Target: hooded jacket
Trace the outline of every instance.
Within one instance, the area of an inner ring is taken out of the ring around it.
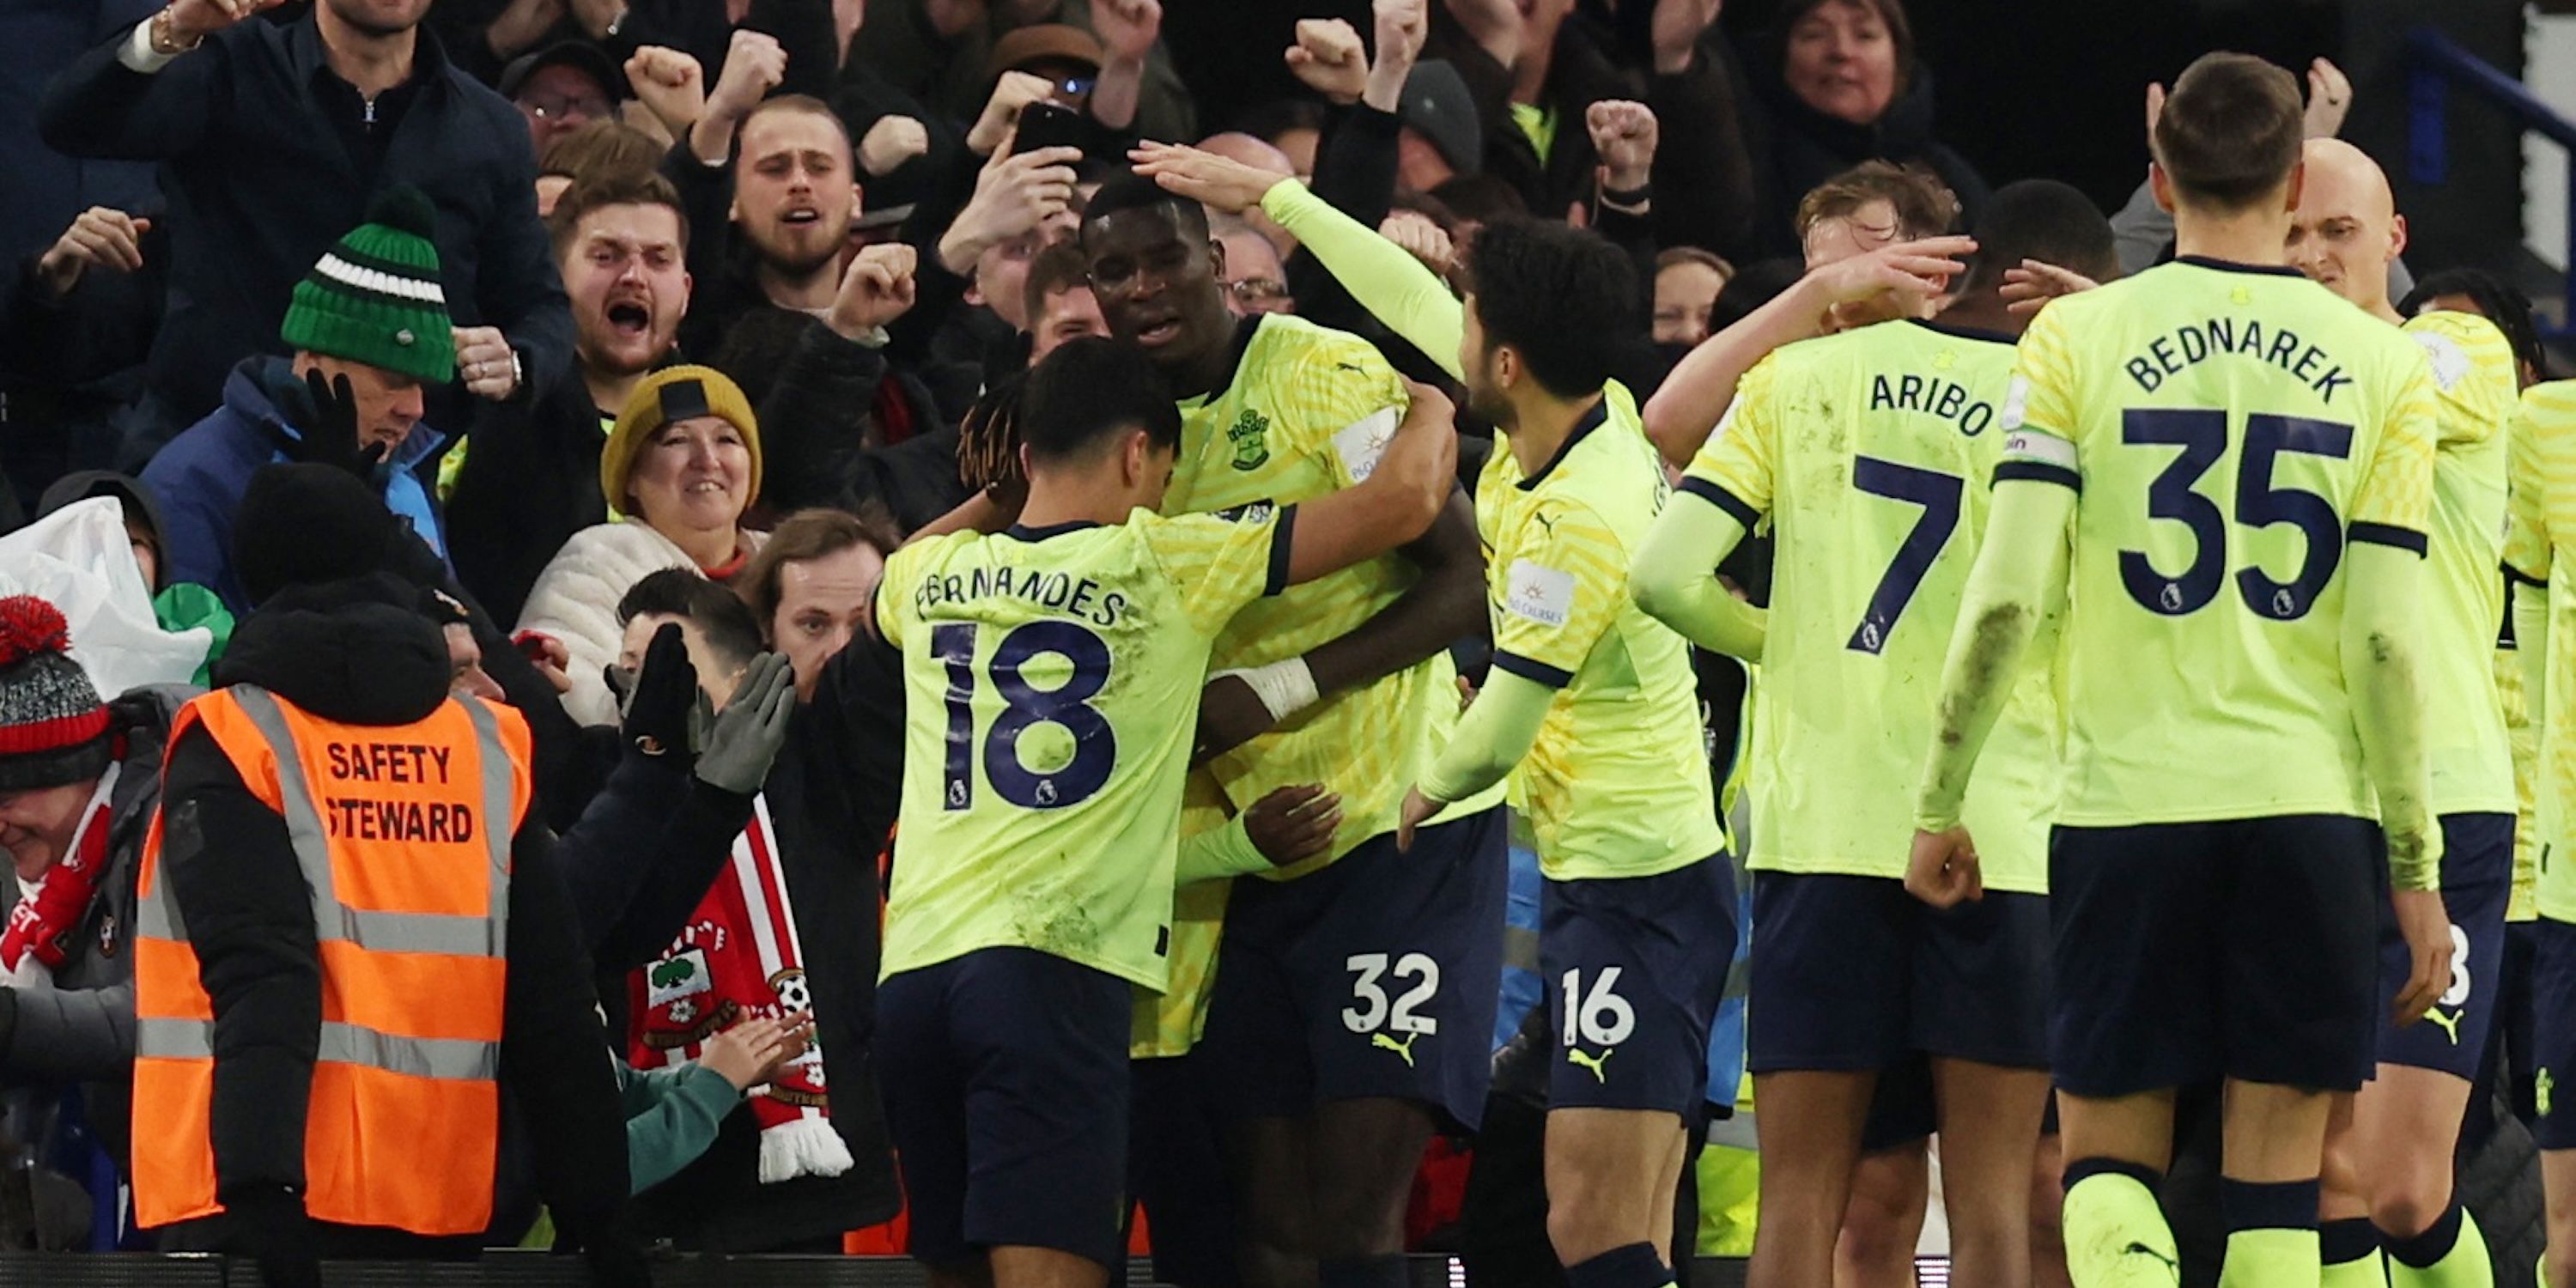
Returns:
[[[223,405],[163,448],[141,475],[160,503],[166,540],[162,570],[164,582],[191,582],[212,588],[236,617],[250,612],[249,592],[231,562],[234,519],[252,475],[263,465],[290,459],[280,445],[283,439],[300,439],[302,430],[288,423],[281,409],[284,390],[295,380],[288,359],[258,355],[238,363],[223,387]],[[376,475],[387,506],[443,556],[445,547],[440,518],[415,468],[444,444],[445,437],[422,422],[397,445]]]
[[[283,818],[256,798],[210,734],[192,728],[172,746],[164,779],[164,867],[213,1003],[215,1060],[212,1140],[218,1197],[230,1207],[265,1210],[280,1192],[300,1196],[305,1177],[304,1112],[322,1019],[322,979],[309,900]],[[556,869],[551,837],[533,811],[512,839],[501,1083],[528,1137],[540,1192],[571,1242],[596,1242],[622,1226],[627,1187],[625,1131],[574,910]],[[399,726],[421,720],[447,699],[450,669],[440,629],[412,608],[418,591],[381,573],[375,577],[282,590],[242,624],[216,677],[220,684],[256,684],[323,719],[360,725]],[[472,1244],[317,1224],[314,1244],[319,1255],[421,1256],[466,1252]],[[224,1248],[248,1236],[228,1212],[167,1231],[173,1247]]]
[[[107,865],[70,938],[70,955],[53,973],[52,988],[0,989],[0,1085],[14,1089],[83,1084],[88,1120],[121,1167],[127,1157],[134,1011],[130,939],[135,901],[136,862],[161,795],[161,768],[168,731],[178,709],[198,691],[183,686],[155,686],[132,690],[109,703],[110,729],[119,742],[121,771],[109,799]]]
[[[1766,42],[1746,71],[1753,90],[1748,134],[1761,193],[1756,235],[1765,251],[1795,257],[1803,252],[1795,227],[1796,209],[1807,192],[1843,171],[1871,159],[1926,166],[1939,176],[1961,202],[1960,227],[1973,227],[1991,191],[1966,158],[1934,138],[1934,90],[1931,72],[1918,62],[1900,71],[1903,85],[1876,122],[1863,127],[1817,111],[1800,99],[1784,80],[1784,46],[1777,36]]]

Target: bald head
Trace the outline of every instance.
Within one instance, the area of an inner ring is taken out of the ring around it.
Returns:
[[[2388,269],[2407,243],[2404,219],[2394,211],[2393,193],[2383,170],[2366,153],[2339,138],[2309,139],[2304,146],[2304,178],[2286,245],[2287,261],[2316,281],[2360,307],[2393,322],[2400,320],[2388,298]]]
[[[1251,134],[1240,132],[1226,132],[1210,136],[1197,145],[1201,150],[1236,161],[1262,171],[1282,175],[1295,174],[1294,162],[1285,153],[1270,143]]]

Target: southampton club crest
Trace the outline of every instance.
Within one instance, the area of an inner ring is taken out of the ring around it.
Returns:
[[[1266,443],[1266,434],[1270,423],[1267,417],[1249,408],[1241,411],[1232,427],[1227,430],[1227,437],[1233,449],[1232,468],[1241,471],[1252,471],[1264,465],[1270,458]]]

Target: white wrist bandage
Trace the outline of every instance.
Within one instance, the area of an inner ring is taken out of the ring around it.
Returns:
[[[1275,722],[1282,721],[1314,704],[1319,695],[1309,668],[1302,657],[1294,657],[1255,668],[1218,671],[1212,678],[1231,676],[1241,678],[1251,687]]]

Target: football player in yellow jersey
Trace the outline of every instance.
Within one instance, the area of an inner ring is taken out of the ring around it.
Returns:
[[[1642,605],[1698,643],[1759,661],[1776,641],[1757,699],[1757,843],[1750,1035],[1766,1167],[1751,1283],[1808,1284],[1831,1278],[1836,1240],[1875,1087],[1930,1054],[1955,1271],[1963,1283],[2029,1284],[2030,1171],[2048,1095],[2046,834],[2059,782],[2053,659],[2030,666],[1966,808],[1978,828],[1986,887],[1972,903],[1936,912],[1906,891],[1900,848],[1913,829],[1907,790],[1934,724],[1937,672],[1986,514],[1985,489],[1968,481],[1993,475],[2003,435],[1996,428],[2022,323],[2001,297],[2007,269],[2038,259],[2090,277],[2117,273],[2110,225],[2078,191],[2049,181],[2022,181],[1996,192],[1975,234],[1978,249],[1957,296],[1936,322],[1892,321],[1778,349],[1743,379],[1723,432],[1702,452],[1637,558],[1632,585]],[[1767,621],[1722,588],[1710,570],[1768,516],[1780,564]]]
[[[2516,798],[2502,702],[2495,685],[2494,642],[2505,611],[2500,565],[2506,508],[2506,423],[2519,397],[2512,346],[2492,323],[2468,314],[2438,311],[2405,320],[2388,296],[2389,265],[2405,246],[2405,225],[2379,165],[2347,142],[2326,138],[2306,141],[2304,176],[2286,250],[2293,265],[2375,318],[2403,326],[2425,350],[2441,405],[2426,594],[2424,676],[2432,803],[2445,833],[2440,886],[2455,950],[2450,979],[2425,1022],[2387,1031],[2380,1039],[2376,1075],[2337,1114],[2327,1142],[2320,1238],[2325,1288],[2378,1284],[2481,1288],[2494,1282],[2484,1239],[2453,1193],[2453,1158],[2463,1115],[2497,1010],[2506,908],[2511,889]],[[2383,934],[2382,981],[2393,994],[2410,964],[2393,927]]]
[[[2548,1201],[2548,1246],[2542,1266],[2547,1288],[2576,1286],[2576,1100],[2559,1085],[2576,1067],[2576,862],[2570,862],[2570,820],[2576,820],[2576,533],[2576,380],[2535,384],[2525,391],[2510,438],[2512,461],[2511,520],[2504,563],[2512,582],[2512,610],[2527,699],[2540,735],[2535,811],[2542,849],[2537,867],[2535,949],[2532,969],[2535,1127]]]
[[[1444,814],[1409,855],[1397,855],[1393,835],[1402,794],[1458,715],[1448,644],[1482,630],[1483,569],[1469,506],[1460,494],[1420,540],[1241,613],[1218,642],[1200,721],[1200,769],[1238,811],[1282,784],[1319,782],[1339,796],[1346,819],[1326,862],[1238,880],[1230,893],[1204,1039],[1193,1055],[1230,1119],[1249,1284],[1264,1288],[1321,1278],[1324,1288],[1397,1288],[1403,1281],[1403,1212],[1435,1117],[1472,1127],[1483,1109],[1499,983],[1506,874],[1505,828],[1499,788]],[[1181,403],[1184,439],[1164,509],[1174,514],[1310,500],[1365,479],[1405,400],[1399,378],[1367,342],[1280,314],[1235,320],[1224,308],[1221,248],[1208,238],[1205,209],[1138,175],[1117,176],[1090,201],[1080,233],[1095,295],[1114,336],[1141,344]]]
[[[2320,1166],[2333,1092],[2359,1089],[2388,1012],[2375,943],[2385,901],[2393,904],[2411,962],[2394,1018],[2412,1024],[2449,983],[2450,933],[2438,890],[2441,836],[2429,803],[2420,676],[2425,644],[2418,608],[2432,504],[2436,398],[2422,350],[2281,264],[2299,186],[2303,103],[2289,73],[2246,55],[2208,54],[2182,73],[2152,130],[2154,195],[2177,214],[2177,262],[2048,304],[2019,343],[1990,521],[1944,667],[1940,716],[1927,758],[1908,882],[1939,902],[1976,889],[1978,861],[1959,804],[2031,634],[2050,612],[2066,607],[2066,786],[2050,845],[2054,962],[2051,1049],[2067,1154],[2064,1238],[2077,1287],[2178,1283],[2177,1250],[2155,1194],[2171,1155],[2175,1088],[2225,1079],[2221,1204],[2228,1235],[2222,1285],[2318,1283]]]
[[[1460,349],[1472,409],[1495,425],[1500,438],[1478,486],[1479,526],[1492,550],[1488,592],[1494,637],[1493,670],[1455,734],[1405,799],[1400,847],[1450,802],[1472,799],[1511,775],[1532,823],[1544,880],[1539,956],[1560,1057],[1551,1062],[1544,1161],[1550,1240],[1572,1288],[1659,1288],[1674,1281],[1665,1257],[1688,1128],[1705,1104],[1707,1045],[1736,939],[1733,883],[1704,754],[1686,641],[1633,606],[1625,586],[1636,547],[1670,491],[1627,392],[1611,375],[1637,319],[1635,278],[1623,253],[1584,230],[1524,220],[1488,222],[1477,239]]]
[[[1084,338],[1061,347],[1029,379],[1021,453],[1029,491],[1017,523],[1002,533],[947,532],[914,542],[887,562],[875,616],[886,641],[903,650],[909,719],[901,827],[888,899],[878,1036],[902,1057],[885,1066],[883,1093],[911,1207],[911,1249],[941,1283],[989,1282],[1005,1288],[1097,1288],[1119,1254],[1124,1213],[1129,987],[1162,988],[1176,871],[1184,865],[1175,842],[1202,678],[1213,642],[1241,607],[1418,538],[1454,490],[1455,448],[1443,399],[1419,389],[1368,482],[1301,505],[1254,504],[1218,515],[1157,516],[1181,438],[1181,419],[1145,356],[1117,341]],[[1261,855],[1224,867],[1258,869]]]

